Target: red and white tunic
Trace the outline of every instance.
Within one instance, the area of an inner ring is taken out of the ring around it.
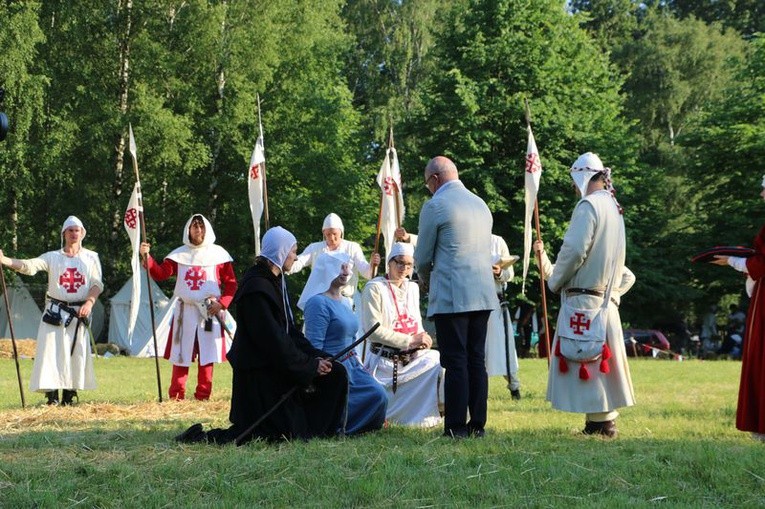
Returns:
[[[55,326],[41,321],[38,331],[35,359],[30,382],[30,390],[40,392],[61,389],[78,390],[95,389],[96,385],[91,352],[89,332],[84,325],[77,326],[78,320],[73,317],[68,326],[62,325]],[[75,256],[67,256],[62,250],[47,252],[36,258],[21,261],[22,266],[19,272],[26,275],[33,275],[40,271],[48,272],[47,295],[59,301],[73,303],[85,301],[91,287],[96,286],[103,289],[101,266],[97,252],[82,248]],[[69,319],[69,314],[62,310],[61,314],[64,324]],[[46,308],[50,306],[51,300],[46,297]],[[75,309],[79,309],[80,305],[70,305]]]
[[[173,251],[158,265],[150,256],[148,266],[152,277],[159,282],[175,275],[176,281],[173,300],[171,304],[174,308],[172,323],[164,356],[175,365],[188,366],[198,357],[200,365],[224,362],[232,341],[223,329],[219,320],[213,316],[210,331],[204,329],[208,317],[204,312],[206,299],[211,297],[217,300],[227,309],[230,304],[237,289],[237,283],[231,257],[226,250],[219,246],[213,244],[194,247],[185,245]]]

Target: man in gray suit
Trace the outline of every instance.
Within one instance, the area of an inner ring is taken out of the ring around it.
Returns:
[[[485,347],[487,323],[491,310],[498,306],[491,269],[492,261],[491,251],[492,215],[484,201],[468,190],[460,180],[456,166],[447,157],[439,156],[430,160],[424,171],[425,185],[434,196],[421,208],[417,244],[414,254],[416,268],[425,291],[429,291],[428,318],[434,318],[442,366],[445,370],[445,435],[453,437],[483,436],[487,413],[488,380],[485,364]],[[468,410],[471,418],[467,423]]]

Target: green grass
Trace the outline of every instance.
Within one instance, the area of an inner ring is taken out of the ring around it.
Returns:
[[[203,403],[191,401],[158,403],[153,360],[124,358],[96,359],[98,391],[83,392],[81,404],[73,408],[47,408],[40,394],[27,394],[27,410],[21,409],[13,360],[0,359],[0,507],[581,507],[761,507],[765,505],[765,445],[734,429],[735,408],[740,364],[735,362],[637,360],[631,363],[638,405],[622,411],[617,440],[580,435],[584,416],[553,411],[544,400],[547,367],[544,360],[521,360],[522,401],[514,403],[500,378],[491,379],[487,438],[455,441],[440,438],[440,429],[420,430],[392,427],[364,437],[277,444],[252,443],[244,447],[176,444],[171,438],[194,421],[216,426],[226,426],[231,374],[228,366],[216,366],[213,400]],[[170,366],[162,360],[163,390],[167,388]],[[25,385],[31,370],[31,360],[21,362]],[[194,367],[189,386],[193,393]]]

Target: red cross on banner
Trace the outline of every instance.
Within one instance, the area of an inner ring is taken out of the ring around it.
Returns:
[[[250,169],[250,178],[256,181],[259,177],[259,173],[260,163],[259,163],[252,165]]]
[[[138,216],[135,208],[130,208],[126,210],[124,221],[126,226],[134,230],[137,226],[137,220]]]
[[[85,284],[85,279],[83,275],[78,272],[76,268],[67,268],[59,277],[59,285],[66,289],[67,293],[76,293],[79,289],[79,288]]]
[[[529,173],[533,173],[541,171],[541,164],[538,153],[528,153],[526,157],[526,164],[525,171]]]
[[[393,196],[394,191],[395,187],[394,186],[396,185],[395,181],[392,176],[387,176],[384,180],[383,187],[385,194],[389,196]]]
[[[200,290],[203,284],[207,279],[207,275],[205,270],[200,266],[192,266],[186,273],[184,280],[189,288],[194,291]]]
[[[582,313],[575,313],[570,319],[569,326],[573,329],[574,334],[581,335],[583,334],[583,330],[589,330],[590,328],[591,320],[584,320],[585,315]]]

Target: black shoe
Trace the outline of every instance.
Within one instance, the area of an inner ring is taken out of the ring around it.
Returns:
[[[196,423],[180,434],[175,437],[175,441],[183,443],[195,443],[205,441],[207,434],[203,431],[203,427],[201,423]]]
[[[444,431],[442,436],[447,438],[458,439],[468,438],[469,434],[467,430],[460,430],[448,429]]]
[[[474,438],[484,438],[485,436],[485,429],[481,428],[482,429],[477,429],[471,430],[470,435]]]
[[[521,394],[519,389],[514,389],[516,390],[511,390],[511,396],[512,400],[516,400],[516,401],[521,399]]]
[[[61,406],[70,406],[74,404],[74,398],[78,398],[77,399],[79,403],[79,399],[75,390],[71,390],[64,389],[62,392],[62,397]]]
[[[52,405],[54,406],[59,405],[59,395],[58,390],[52,390],[54,391],[49,391],[45,392],[45,394],[47,398],[47,405]]]

